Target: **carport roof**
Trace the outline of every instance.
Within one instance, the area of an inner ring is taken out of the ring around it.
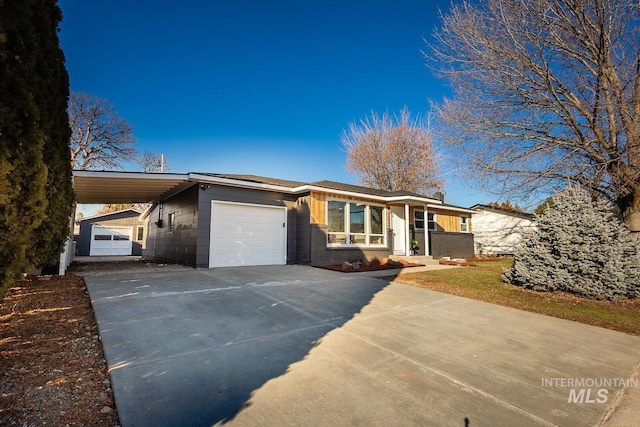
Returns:
[[[77,202],[81,204],[136,203],[144,203],[156,200],[165,195],[175,192],[192,185],[187,174],[150,173],[134,172],[95,171],[73,171],[73,184]]]

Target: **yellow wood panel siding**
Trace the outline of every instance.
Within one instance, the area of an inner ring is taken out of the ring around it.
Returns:
[[[429,212],[432,212],[436,214],[436,222],[442,231],[451,232],[460,232],[460,217],[465,216],[468,218],[467,221],[469,232],[472,232],[471,225],[471,215],[453,211],[449,211],[436,209],[429,209]]]
[[[436,222],[444,231],[449,232],[460,232],[460,219],[458,215],[453,215],[449,213],[444,213],[438,212],[436,215]]]
[[[316,224],[326,224],[326,193],[312,192],[310,194],[310,203],[311,223]]]

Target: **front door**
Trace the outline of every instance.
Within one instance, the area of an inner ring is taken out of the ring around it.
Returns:
[[[393,231],[393,255],[406,255],[406,242],[405,235],[406,237],[405,222],[405,210],[403,206],[391,206],[391,223]]]

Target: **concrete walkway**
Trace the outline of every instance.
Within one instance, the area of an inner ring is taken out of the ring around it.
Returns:
[[[631,400],[638,390],[628,379],[640,361],[640,338],[617,332],[380,280],[360,273],[340,273],[300,266],[225,268],[207,270],[143,265],[139,268],[85,276],[95,311],[109,366],[116,403],[123,426],[289,425],[551,426],[597,426],[609,413],[615,426],[636,425],[638,409]]]

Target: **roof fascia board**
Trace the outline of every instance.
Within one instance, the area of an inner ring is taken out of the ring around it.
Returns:
[[[235,179],[216,177],[194,173],[189,173],[189,179],[192,180],[207,183],[218,184],[228,186],[248,188],[276,191],[286,193],[295,193],[291,187],[287,187],[269,184],[259,183]]]
[[[455,211],[472,214],[477,214],[477,211],[471,209],[456,207],[454,207],[446,205],[441,205],[429,204],[428,203],[427,208],[431,208],[438,209]]]
[[[511,217],[515,217],[519,218],[533,221],[535,218],[535,214],[526,212],[518,211],[512,211],[499,208],[494,208],[489,206],[483,205],[475,205],[470,209],[473,209],[476,214],[483,213],[492,213]]]
[[[118,214],[125,212],[134,212],[138,214],[138,215],[142,214],[140,212],[134,209],[123,209],[121,210],[115,211],[101,214],[97,214],[90,216],[76,219],[77,222],[94,219],[106,216]]]
[[[160,174],[156,173],[132,172],[106,171],[75,170],[73,170],[73,176],[82,177],[108,178],[135,179],[176,180],[186,180],[189,178],[189,174],[168,174],[164,173]]]
[[[139,216],[139,220],[144,221],[150,214],[157,205],[157,202],[153,202],[155,203],[149,203],[148,205]]]
[[[369,199],[387,202],[406,202],[410,201],[422,203],[442,203],[437,200],[428,198],[422,198],[414,196],[384,196],[372,195],[364,193],[354,192],[342,190],[337,190],[310,185],[306,185],[294,190],[302,189],[309,191],[315,191],[327,193],[336,194],[354,197],[367,198]]]

